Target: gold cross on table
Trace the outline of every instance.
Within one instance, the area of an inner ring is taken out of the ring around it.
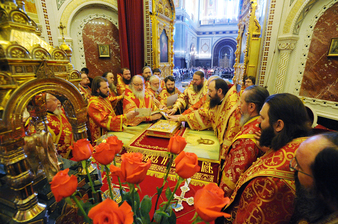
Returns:
[[[194,197],[184,198],[186,192],[188,192],[190,190],[189,185],[191,178],[188,178],[185,183],[181,188],[180,186],[181,191],[181,195],[179,196],[178,197],[175,193],[174,196],[174,198],[177,199],[177,203],[176,205],[172,205],[172,208],[174,208],[176,212],[180,211],[184,209],[182,202],[184,201],[190,206],[192,206],[194,203]]]

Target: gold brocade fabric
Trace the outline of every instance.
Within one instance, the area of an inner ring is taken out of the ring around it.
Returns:
[[[178,97],[181,93],[175,86],[175,91],[172,93],[168,93],[167,89],[166,88],[162,90],[160,94],[159,93],[159,98],[158,98],[161,104],[167,106],[167,99],[168,97],[173,95],[178,94]]]
[[[260,130],[258,119],[258,115],[248,121],[246,124],[244,124],[240,132],[236,136],[233,140],[229,152],[226,157],[224,164],[222,168],[222,173],[221,180],[219,185],[221,189],[225,192],[225,196],[230,196],[233,191],[238,180],[241,174],[245,172],[257,158],[260,154],[260,150],[256,143],[257,141],[254,137],[256,132]]]
[[[117,74],[117,83],[116,87],[117,89],[117,93],[118,95],[122,95],[125,91],[126,87],[128,87],[128,85],[124,83],[122,76],[119,74]]]
[[[293,204],[295,192],[294,176],[294,172],[290,171],[289,166],[290,160],[294,157],[295,153],[299,146],[306,138],[297,138],[287,144],[282,148],[276,151],[270,150],[255,162],[246,171],[239,179],[236,185],[236,187],[230,199],[230,202],[224,211],[233,215],[226,221],[230,223],[288,223],[293,212]]]
[[[80,93],[81,91],[84,95],[86,101],[87,103],[90,98],[91,96],[91,89],[90,87],[86,88],[84,88],[80,83],[79,85]]]
[[[52,113],[47,113],[48,127],[50,134],[51,132],[52,138],[54,143],[57,144],[57,148],[58,154],[59,154],[64,158],[68,158],[69,153],[70,149],[69,148],[73,143],[73,136],[71,124],[69,122],[62,108],[62,114],[59,116]]]
[[[221,159],[224,159],[231,144],[232,140],[239,131],[240,129],[239,120],[240,122],[240,113],[238,107],[239,98],[236,89],[234,85],[227,93],[223,100],[222,104],[210,109],[209,105],[209,101],[206,101],[200,109],[196,110],[189,114],[184,116],[184,120],[188,122],[189,126],[193,129],[198,130],[203,130],[212,127],[222,146],[221,155]]]
[[[103,135],[107,133],[107,131],[122,131],[123,123],[126,119],[124,115],[120,115],[116,116],[115,112],[109,99],[113,100],[115,97],[109,98],[111,97],[103,98],[100,96],[92,96],[89,101],[88,105],[89,125],[91,135],[92,143],[93,143],[99,138]]]
[[[203,96],[207,94],[208,89],[207,88],[206,82],[205,80],[204,85],[201,90],[197,93],[194,91],[193,86],[191,83],[184,91],[182,94],[180,94],[174,106],[174,108],[180,109],[182,110],[190,107],[199,101]]]
[[[136,109],[137,108],[150,108],[153,110],[151,111],[156,111],[158,109],[154,103],[152,96],[149,94],[147,90],[145,90],[144,98],[142,99],[138,99],[133,93],[131,89],[127,88],[125,90],[125,94],[123,102],[123,113],[125,114]],[[136,117],[134,118],[125,122],[126,125],[135,126],[139,124],[144,121],[150,121],[150,117]]]

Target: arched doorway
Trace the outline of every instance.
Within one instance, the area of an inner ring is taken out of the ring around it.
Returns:
[[[228,67],[232,68],[235,63],[235,55],[236,47],[237,45],[236,40],[229,38],[225,38],[220,40],[214,45],[213,51],[212,66],[221,67],[227,68]]]

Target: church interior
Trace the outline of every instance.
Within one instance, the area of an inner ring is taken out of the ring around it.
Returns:
[[[0,223],[84,223],[83,219],[77,217],[77,210],[56,203],[51,190],[44,187],[50,182],[59,168],[70,168],[70,173],[78,176],[80,192],[95,197],[88,182],[87,174],[80,163],[50,156],[55,150],[54,138],[49,138],[47,113],[46,108],[49,94],[54,95],[61,104],[73,138],[68,144],[84,139],[90,140],[88,106],[90,101],[78,86],[82,79],[82,68],[87,68],[86,76],[92,80],[107,72],[113,73],[115,85],[122,68],[129,68],[132,77],[143,73],[143,66],[160,69],[160,79],[175,75],[176,71],[182,69],[222,69],[229,68],[232,72],[228,80],[237,87],[238,94],[244,87],[244,77],[253,76],[257,85],[266,88],[271,94],[288,93],[297,96],[312,113],[312,127],[338,131],[338,0],[128,0],[1,0],[0,5],[0,211]],[[218,155],[210,153],[198,163],[205,170],[198,173],[206,179],[193,178],[190,194],[210,182],[218,182],[217,177],[206,169],[220,172],[220,145],[212,131],[202,135],[197,131],[181,129],[179,134],[190,137],[186,150],[204,155],[209,146],[208,140],[203,143],[203,138],[209,138],[212,144],[218,144]],[[143,131],[147,126],[143,123],[137,127],[125,127],[123,132],[102,132],[99,137],[112,133],[128,145],[123,152],[144,152],[138,148],[143,144],[146,151],[158,147],[166,148],[169,142],[146,142]],[[94,178],[95,190],[107,185],[106,171],[93,167],[89,174]],[[188,223],[193,218],[192,207],[176,213],[178,223]],[[161,158],[150,170],[149,179],[155,177],[165,155],[163,151],[148,155]],[[169,177],[171,187],[175,186],[173,175]],[[116,112],[123,124],[123,113]],[[36,130],[30,131],[28,120]],[[199,148],[195,142],[205,144]],[[160,186],[161,182],[157,180],[153,182]],[[144,195],[152,192],[145,190]],[[141,134],[134,138],[136,132]],[[118,164],[122,163],[119,156]]]

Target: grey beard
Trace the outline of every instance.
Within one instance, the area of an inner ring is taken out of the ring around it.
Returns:
[[[240,123],[239,123],[241,127],[244,126],[245,123],[250,120],[250,115],[246,113],[245,113],[243,114],[242,115],[240,121]]]
[[[132,84],[130,88],[137,99],[144,99],[145,95],[145,90],[144,87],[142,91],[136,91],[133,86]]]

